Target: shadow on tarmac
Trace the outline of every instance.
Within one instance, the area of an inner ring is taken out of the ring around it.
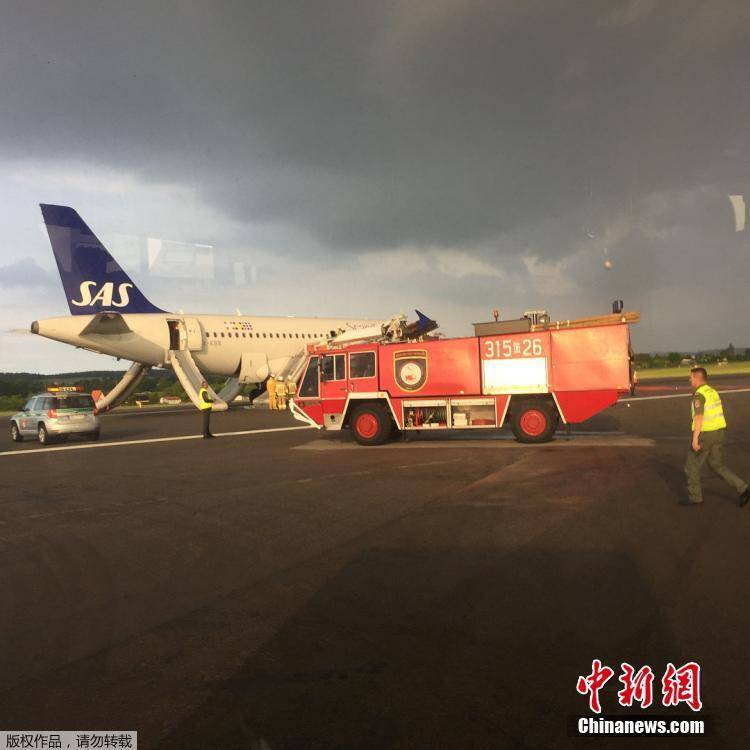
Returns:
[[[573,555],[566,549],[531,547],[504,555],[495,550],[437,549],[373,549],[355,558],[231,678],[215,685],[212,696],[158,746],[162,748],[263,748],[291,750],[327,748],[558,747],[567,742],[567,716],[587,714],[587,699],[575,693],[577,675],[588,673],[594,657],[618,669],[620,661],[652,665],[658,680],[667,654],[680,659],[679,650],[634,563],[626,556],[593,549]],[[601,695],[608,713],[616,713],[618,682],[614,676]]]

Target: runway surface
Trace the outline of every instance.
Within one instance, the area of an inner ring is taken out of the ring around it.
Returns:
[[[0,729],[137,729],[142,748],[281,748],[566,747],[587,743],[566,736],[568,717],[588,714],[586,701],[575,689],[577,677],[589,672],[592,659],[652,666],[659,680],[667,662],[702,664],[704,711],[712,733],[704,738],[661,739],[667,747],[737,747],[747,743],[747,634],[750,623],[746,558],[750,543],[750,507],[740,510],[730,488],[707,476],[703,507],[681,508],[690,399],[668,388],[619,405],[545,446],[519,446],[506,435],[427,436],[374,449],[358,447],[346,437],[297,428],[288,415],[243,409],[213,416],[216,441],[195,440],[200,417],[194,412],[112,414],[103,418],[103,443],[68,442],[61,452],[0,439],[0,656]],[[750,381],[739,378],[721,382],[730,426],[725,459],[738,473],[750,478]],[[616,678],[601,693],[606,713],[617,713]]]

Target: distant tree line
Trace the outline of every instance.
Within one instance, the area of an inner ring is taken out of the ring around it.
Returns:
[[[731,342],[726,348],[719,350],[702,351],[694,353],[684,352],[654,353],[639,353],[635,355],[635,362],[636,368],[643,369],[672,367],[679,366],[681,362],[688,360],[700,365],[713,364],[720,361],[750,361],[750,349],[744,348],[736,348]]]

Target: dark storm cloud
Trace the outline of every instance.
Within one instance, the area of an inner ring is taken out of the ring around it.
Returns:
[[[52,275],[37,265],[33,259],[26,258],[7,265],[0,266],[0,287],[50,287],[55,285],[57,281]]]
[[[643,197],[707,184],[743,193],[748,159],[748,4],[742,0],[721,2],[634,0],[620,2],[527,0],[514,2],[274,2],[157,3],[21,3],[5,10],[0,35],[0,150],[9,157],[80,158],[131,171],[148,180],[171,180],[196,187],[205,200],[238,219],[273,222],[306,231],[328,246],[350,249],[429,244],[447,246],[486,245],[485,255],[505,252],[489,239],[529,230],[524,246],[542,257],[559,258],[572,252],[589,223],[601,228]],[[640,216],[635,216],[617,242],[638,241]]]

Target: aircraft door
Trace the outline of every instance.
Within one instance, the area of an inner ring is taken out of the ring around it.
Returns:
[[[182,351],[190,349],[194,351],[202,348],[202,335],[200,325],[196,319],[188,319],[192,324],[192,334],[188,328],[187,321],[179,319],[167,320],[169,331],[169,350]]]
[[[181,345],[181,340],[182,336],[181,331],[182,328],[181,321],[177,320],[168,320],[167,322],[169,330],[169,349],[171,350],[178,351],[183,348]]]
[[[189,351],[199,351],[203,349],[203,338],[202,329],[199,321],[195,318],[185,318],[184,322],[184,326],[186,333],[186,346]]]

